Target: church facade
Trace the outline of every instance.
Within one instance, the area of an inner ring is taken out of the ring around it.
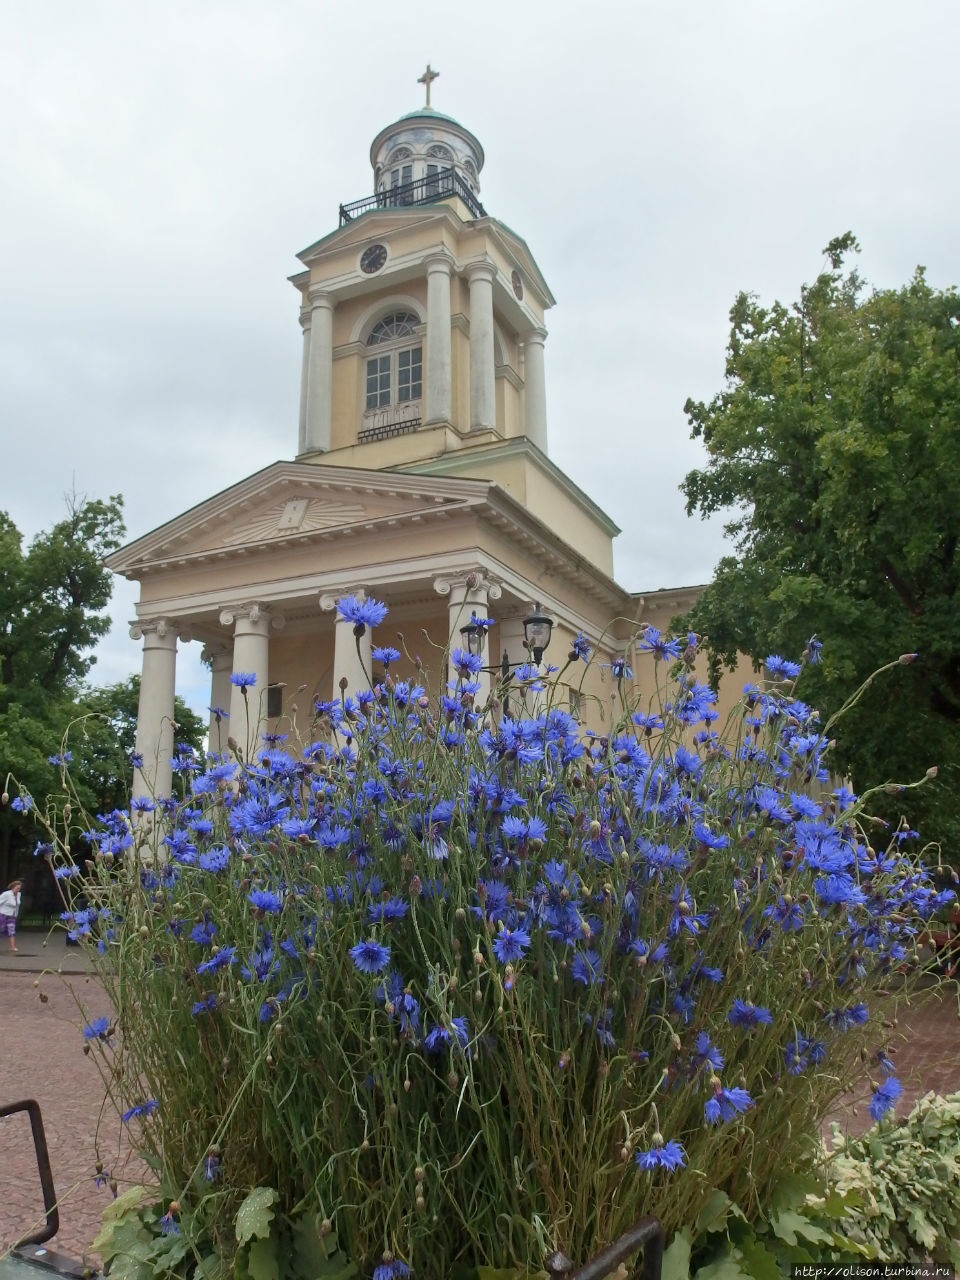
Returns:
[[[202,640],[212,670],[210,706],[229,712],[229,736],[250,752],[264,732],[292,731],[308,738],[314,702],[369,686],[372,643],[400,648],[397,677],[415,677],[435,694],[447,674],[443,654],[473,614],[493,619],[484,659],[490,667],[527,661],[523,623],[537,604],[555,623],[546,661],[562,667],[578,632],[600,651],[583,685],[583,668],[574,669],[564,695],[573,711],[598,726],[615,683],[601,665],[625,658],[639,675],[644,664],[632,650],[638,616],[663,627],[678,604],[667,592],[660,608],[619,587],[613,576],[614,522],[549,459],[545,362],[546,314],[555,301],[527,243],[480,203],[481,144],[465,127],[427,105],[383,128],[372,143],[373,194],[340,207],[338,226],[298,255],[302,270],[290,278],[298,296],[303,352],[297,453],[212,497],[110,556],[109,568],[141,583],[132,636],[143,642],[138,750],[145,760],[137,791],[170,792],[177,639]],[[359,660],[352,625],[338,620],[335,603],[344,594],[383,600],[391,610],[384,625],[363,637]],[[257,684],[244,690],[230,680],[238,672],[254,674]],[[211,747],[221,740],[221,723],[211,714]]]

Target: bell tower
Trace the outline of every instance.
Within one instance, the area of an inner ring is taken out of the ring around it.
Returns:
[[[433,461],[522,441],[542,456],[548,452],[543,352],[545,313],[555,301],[525,241],[487,213],[479,198],[484,149],[469,129],[430,106],[430,87],[439,74],[428,67],[419,81],[426,89],[426,104],[379,130],[370,148],[374,193],[339,205],[339,227],[297,255],[305,269],[290,279],[300,293],[304,342],[297,460],[325,465],[430,470]]]

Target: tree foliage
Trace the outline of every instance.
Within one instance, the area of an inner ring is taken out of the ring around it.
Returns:
[[[760,660],[772,651],[798,657],[813,632],[823,641],[823,664],[810,672],[805,694],[830,714],[877,668],[903,652],[917,652],[918,659],[887,682],[869,687],[851,715],[839,766],[850,770],[859,790],[893,777],[910,781],[935,763],[941,770],[937,783],[908,809],[909,817],[926,821],[926,834],[960,847],[960,805],[955,798],[960,777],[960,601],[960,294],[930,287],[921,267],[903,288],[869,291],[855,272],[844,274],[844,258],[859,247],[850,232],[827,245],[828,266],[793,306],[765,306],[744,292],[733,303],[724,388],[709,402],[686,402],[692,433],[705,443],[709,462],[684,480],[688,514],[734,510],[725,531],[734,546],[685,622],[705,635],[716,665],[732,665],[738,650]],[[887,798],[887,817],[896,817],[897,799]]]
[[[22,535],[7,513],[0,512],[0,771],[15,774],[35,796],[43,796],[57,784],[57,770],[47,758],[58,753],[66,726],[77,716],[82,681],[93,664],[92,648],[111,626],[105,611],[112,591],[112,576],[101,561],[119,546],[125,531],[120,496],[98,501],[68,494],[66,517],[35,537],[25,550]],[[0,860],[9,856],[11,835],[19,826],[18,815],[0,808]]]

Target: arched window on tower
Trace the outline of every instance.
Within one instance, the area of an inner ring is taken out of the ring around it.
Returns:
[[[360,436],[361,442],[415,429],[421,421],[420,404],[422,393],[422,345],[418,333],[421,323],[419,317],[411,311],[399,310],[384,317],[373,326],[366,341],[369,352],[366,362],[364,427]]]

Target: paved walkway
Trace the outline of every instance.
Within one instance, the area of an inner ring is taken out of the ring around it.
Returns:
[[[62,935],[52,937],[44,948],[42,934],[20,934],[20,957],[0,953],[0,1101],[9,1102],[35,1097],[43,1113],[55,1182],[61,1202],[61,1229],[54,1245],[61,1252],[79,1258],[86,1252],[99,1227],[101,1211],[109,1201],[110,1190],[94,1186],[94,1141],[100,1119],[101,1157],[122,1188],[142,1178],[124,1143],[125,1133],[109,1106],[103,1109],[104,1089],[94,1053],[83,1055],[79,1002],[94,1016],[108,1012],[105,997],[87,971],[80,950],[65,947]],[[957,985],[929,994],[917,1008],[906,1011],[894,1033],[902,1041],[893,1054],[905,1093],[896,1113],[904,1116],[915,1098],[932,1089],[944,1094],[960,1090],[960,1026]],[[0,1122],[0,1245],[43,1223],[42,1203],[27,1119],[21,1115]],[[869,1126],[868,1089],[839,1111],[836,1117],[858,1131]]]

